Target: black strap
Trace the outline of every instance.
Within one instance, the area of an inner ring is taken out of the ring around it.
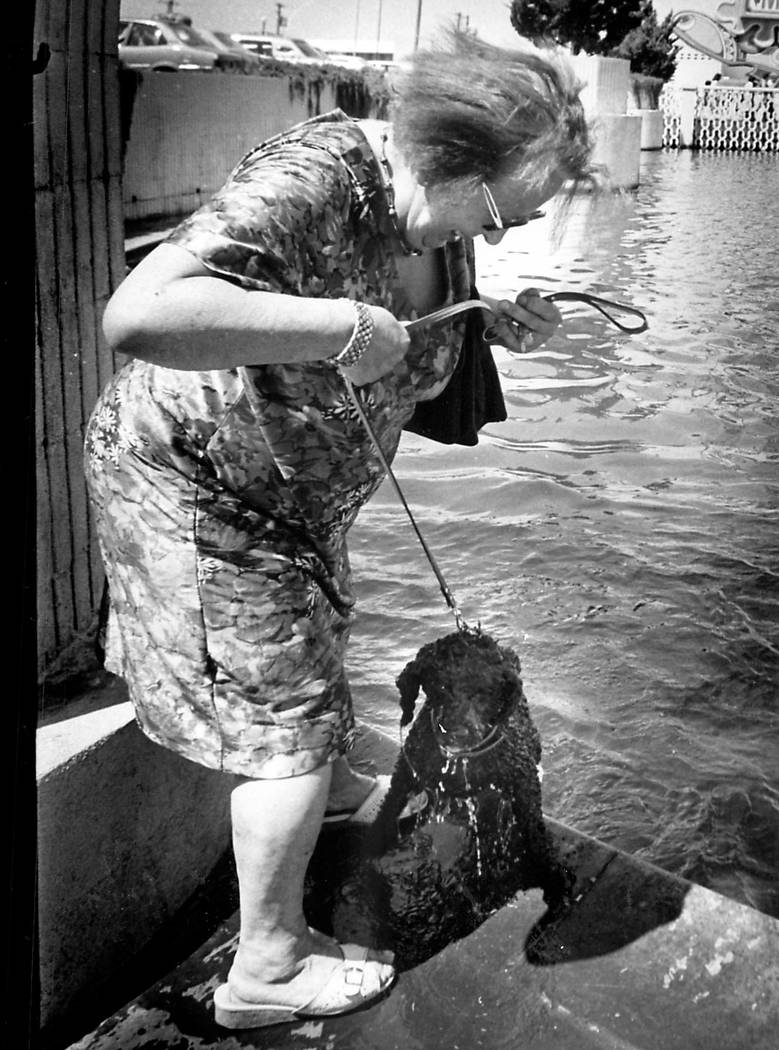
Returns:
[[[645,315],[637,308],[582,292],[568,291],[557,291],[543,297],[548,301],[579,301],[592,306],[600,312],[620,330],[629,334],[636,334],[647,330],[648,323]],[[617,319],[607,308],[636,316],[640,319],[638,325],[627,325]]]

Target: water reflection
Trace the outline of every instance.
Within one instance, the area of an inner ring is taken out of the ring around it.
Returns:
[[[775,156],[662,152],[644,155],[640,189],[601,206],[577,203],[555,239],[555,213],[479,251],[479,288],[501,297],[527,286],[581,290],[635,304],[649,316],[649,331],[625,337],[584,305],[562,303],[565,327],[532,361],[497,352],[510,418],[486,429],[476,449],[444,447],[407,434],[396,466],[407,496],[465,615],[520,652],[528,697],[544,744],[544,800],[549,815],[763,909],[779,915],[779,757],[776,743],[779,726],[779,542],[777,536],[779,429],[779,283],[775,260],[775,232],[779,227],[779,180]],[[351,543],[361,605],[350,664],[357,704],[376,723],[396,733],[394,677],[419,644],[451,630],[451,622],[426,563],[390,490],[385,487],[361,517]]]

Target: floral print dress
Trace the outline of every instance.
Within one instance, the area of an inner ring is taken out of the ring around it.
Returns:
[[[383,470],[336,368],[322,361],[197,372],[176,370],[133,359],[113,377],[91,415],[85,442],[86,475],[111,596],[105,666],[126,679],[139,724],[151,739],[205,766],[257,778],[287,777],[308,771],[350,748],[355,725],[343,661],[354,605],[345,537],[359,510],[383,480]],[[241,161],[219,193],[172,233],[169,240],[195,254],[214,274],[249,288],[296,296],[356,299],[386,307],[401,321],[413,317],[398,279],[394,254],[401,249],[389,215],[379,165],[358,124],[338,110],[305,123],[256,147]],[[464,327],[454,322],[413,338],[407,358],[381,379],[359,390],[384,454],[390,459],[417,401],[434,397],[444,388],[457,362]],[[468,298],[470,283],[466,246],[455,242],[443,251],[450,302]]]

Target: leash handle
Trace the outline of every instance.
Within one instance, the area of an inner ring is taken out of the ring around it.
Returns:
[[[620,303],[584,292],[564,291],[557,291],[543,297],[548,301],[579,301],[592,306],[600,312],[613,324],[620,330],[629,334],[636,334],[647,330],[648,322],[644,313],[635,307]],[[628,325],[614,317],[610,310],[616,310],[622,313],[630,314],[639,318],[638,324]]]
[[[480,299],[472,299],[454,303],[425,315],[410,321],[401,322],[408,332],[426,328],[432,325],[449,319],[463,312],[473,309],[480,309],[494,316],[494,312],[491,307]]]
[[[628,334],[637,334],[648,329],[647,317],[638,308],[584,292],[570,291],[557,291],[542,297],[548,302],[561,301],[582,302],[593,307],[603,314],[618,329]],[[452,318],[463,312],[473,309],[481,309],[495,317],[494,310],[481,300],[471,299],[444,307],[422,317],[403,323],[408,332],[419,330]],[[490,344],[499,338],[495,321],[484,329],[483,339]],[[614,312],[636,316],[639,321],[635,324],[626,324],[614,316]]]
[[[582,302],[593,307],[603,314],[619,330],[628,334],[637,334],[648,329],[648,321],[642,311],[635,307],[583,292],[569,291],[557,291],[541,297],[550,302],[559,301]],[[500,337],[496,323],[493,322],[484,329],[483,336],[484,340],[489,343],[497,342]],[[639,319],[637,324],[628,325],[614,316],[613,311],[634,315]]]

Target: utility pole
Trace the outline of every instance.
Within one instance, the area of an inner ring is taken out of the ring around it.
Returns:
[[[418,0],[414,44],[413,50],[417,50],[419,45],[420,26],[421,20],[422,4],[422,0]]]
[[[281,29],[287,24],[287,20],[282,13],[284,6],[281,2],[276,2],[276,35],[281,35]]]
[[[378,9],[377,31],[376,46],[376,56],[378,59],[380,52],[381,26],[383,0],[379,0]]]

